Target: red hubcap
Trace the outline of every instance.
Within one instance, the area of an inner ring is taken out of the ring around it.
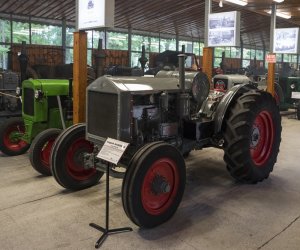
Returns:
[[[4,139],[3,137],[3,142],[6,147],[12,151],[17,151],[21,150],[28,145],[25,141],[21,140],[21,135],[25,133],[25,129],[23,124],[15,124],[11,126],[5,131]]]
[[[54,142],[56,138],[52,138],[48,140],[44,146],[42,150],[40,155],[41,159],[41,161],[43,164],[45,166],[50,169],[50,162],[49,162],[51,150]]]
[[[270,156],[274,139],[274,126],[272,118],[272,116],[269,112],[265,111],[261,111],[257,116],[254,122],[252,129],[251,141],[250,146],[250,151],[253,162],[258,166],[262,166],[266,163]]]
[[[167,158],[156,160],[148,170],[143,181],[141,194],[142,204],[147,213],[154,215],[159,215],[166,211],[172,204],[175,197],[178,191],[179,179],[179,175],[176,163],[171,160]]]
[[[88,179],[96,173],[96,169],[84,169],[83,164],[83,159],[84,153],[90,153],[93,151],[93,147],[91,143],[90,143],[83,137],[81,137],[74,141],[67,151],[66,160],[66,164],[67,170],[70,176],[75,179],[79,181],[83,181]]]

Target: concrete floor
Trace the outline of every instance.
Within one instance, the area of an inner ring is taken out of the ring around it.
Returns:
[[[111,211],[110,224],[112,228],[128,226],[133,227],[133,232],[112,235],[107,238],[100,249],[185,249],[240,249],[300,249],[300,169],[299,165],[300,141],[300,121],[284,117],[281,149],[276,166],[270,178],[256,185],[245,185],[237,184],[227,172],[222,158],[223,151],[215,149],[208,149],[192,152],[187,161],[187,183],[183,200],[175,215],[171,220],[157,228],[149,230],[140,229],[127,218],[123,210],[120,193],[121,189],[121,180],[111,179]],[[15,157],[6,157],[0,154],[0,249],[94,249],[94,243],[100,237],[100,233],[87,225],[92,221],[104,226],[105,188],[105,177],[97,186],[77,192],[70,192],[65,190],[51,177],[43,177],[33,170],[26,154]]]

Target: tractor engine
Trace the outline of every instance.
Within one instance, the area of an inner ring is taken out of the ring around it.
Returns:
[[[97,145],[102,145],[108,136],[109,137],[128,142],[133,146],[137,148],[147,143],[160,140],[167,141],[175,146],[179,147],[182,141],[183,132],[183,121],[192,119],[196,114],[209,93],[209,83],[205,75],[201,72],[185,73],[185,80],[184,89],[181,89],[178,80],[179,72],[169,71],[167,72],[159,72],[156,77],[116,77],[104,76],[99,78],[90,85],[87,89],[87,104],[88,114],[94,114],[87,117],[87,139],[93,142]]]

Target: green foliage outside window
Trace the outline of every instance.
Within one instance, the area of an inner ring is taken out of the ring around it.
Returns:
[[[120,50],[128,50],[128,34],[124,33],[108,32],[107,35],[107,49]]]
[[[30,37],[29,30],[29,23],[25,22],[19,22],[13,21],[13,43],[22,43],[22,41],[25,41],[28,45],[29,43],[29,35]]]
[[[47,45],[52,45],[61,46],[62,44],[62,27],[49,25],[36,24],[32,23],[31,28],[31,40],[32,44]]]

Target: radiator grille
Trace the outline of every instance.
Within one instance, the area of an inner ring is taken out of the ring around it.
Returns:
[[[34,90],[29,88],[25,88],[24,91],[24,101],[23,99],[24,106],[24,110],[23,110],[26,115],[34,116]]]
[[[93,135],[99,136],[104,138],[109,137],[117,139],[118,119],[118,94],[102,93],[91,91],[89,91],[88,96],[88,109],[87,132]]]

